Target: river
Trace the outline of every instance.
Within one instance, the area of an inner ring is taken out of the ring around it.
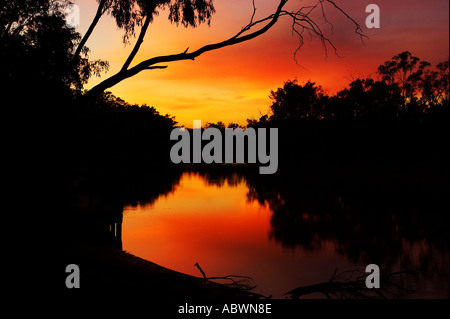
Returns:
[[[386,293],[395,298],[448,298],[449,261],[448,246],[432,229],[436,211],[430,208],[431,212],[423,212],[423,206],[411,201],[417,200],[417,195],[377,200],[377,196],[364,196],[364,200],[357,196],[295,194],[295,190],[278,192],[275,184],[265,188],[259,187],[244,175],[232,174],[212,176],[193,172],[185,172],[173,187],[172,191],[160,196],[150,204],[140,203],[125,206],[123,213],[122,240],[123,250],[173,270],[200,277],[202,273],[194,266],[197,262],[208,277],[221,277],[229,275],[247,276],[252,278],[255,292],[275,298],[287,298],[286,293],[294,288],[328,282],[333,275],[352,270],[365,271],[366,266],[373,263],[379,265],[382,275],[399,271],[414,271],[400,275],[395,281],[398,286],[386,288]],[[324,298],[327,294],[312,292],[303,298]]]

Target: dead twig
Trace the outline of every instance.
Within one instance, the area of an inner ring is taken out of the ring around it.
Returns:
[[[193,266],[197,267],[202,274],[203,275],[204,283],[206,283],[208,279],[207,279],[206,275],[203,270],[200,266],[198,262]]]

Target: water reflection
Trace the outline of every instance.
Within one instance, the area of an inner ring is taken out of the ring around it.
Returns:
[[[414,194],[385,193],[371,194],[366,193],[338,195],[328,194],[298,193],[292,188],[273,184],[269,185],[250,183],[248,196],[249,200],[268,205],[273,213],[270,222],[271,227],[269,237],[285,247],[291,249],[300,248],[312,252],[321,250],[326,242],[334,242],[336,252],[347,257],[350,262],[365,265],[376,262],[386,272],[402,270],[420,270],[417,274],[423,282],[432,282],[448,295],[448,283],[449,273],[448,239],[448,206],[446,197],[442,194],[432,194],[428,193]]]
[[[434,206],[441,198],[435,199],[422,198],[417,195],[407,196],[383,194],[370,195],[364,194],[341,196],[319,196],[311,194],[289,198],[274,192],[269,195],[261,195],[253,189],[250,196],[259,196],[258,202],[261,202],[261,196],[269,196],[263,200],[270,206],[272,212],[270,237],[287,248],[301,247],[306,250],[313,251],[320,250],[324,242],[331,241],[335,243],[338,252],[348,257],[350,261],[367,263],[376,262],[386,267],[390,267],[400,262],[403,268],[413,268],[418,266],[415,253],[419,253],[422,267],[428,265],[435,259],[433,249],[445,250],[447,233],[444,225],[448,224],[447,215],[441,207]],[[429,204],[423,207],[424,201]],[[416,252],[415,248],[421,250]]]
[[[139,178],[134,175],[132,183],[123,183],[123,189],[120,195],[108,188],[107,184],[100,188],[103,192],[93,192],[91,184],[96,183],[89,180],[88,186],[82,185],[72,196],[72,200],[68,209],[67,208],[70,222],[66,223],[66,234],[71,240],[106,245],[122,249],[122,236],[123,214],[124,202],[126,207],[135,207],[139,205],[146,205],[150,207],[159,199],[174,193],[179,185],[182,176],[180,171],[175,171],[169,172],[165,171],[152,174],[151,176],[139,175]]]
[[[251,276],[267,295],[271,294],[277,297],[297,286],[319,282],[330,277],[335,267],[361,267],[375,262],[386,273],[402,270],[420,269],[412,282],[409,276],[404,288],[416,290],[416,297],[448,297],[449,260],[448,255],[448,207],[443,195],[383,193],[373,194],[320,194],[301,191],[292,183],[272,179],[264,180],[259,176],[247,172],[242,167],[217,170],[186,172],[168,192],[151,201],[151,205],[129,205],[125,207],[124,235],[124,249],[139,256],[180,271],[196,275],[192,260],[199,260],[210,275],[226,275],[235,274]]]

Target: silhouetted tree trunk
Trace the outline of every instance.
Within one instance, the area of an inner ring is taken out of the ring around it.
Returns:
[[[130,65],[134,58],[138,52],[144,40],[145,35],[150,24],[151,18],[150,16],[147,16],[143,25],[139,36],[134,48],[133,49],[128,58],[124,64],[121,70],[122,71],[126,71]]]
[[[101,17],[105,11],[105,6],[107,2],[107,0],[101,0],[98,7],[96,14],[91,24],[86,33],[79,44],[76,50],[72,59],[72,63],[76,63],[75,62],[79,57],[83,48],[86,44],[93,31],[97,25]]]

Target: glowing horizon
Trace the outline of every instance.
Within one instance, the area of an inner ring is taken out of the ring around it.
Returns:
[[[336,46],[341,57],[336,56],[329,47],[327,60],[321,44],[317,39],[304,45],[298,56],[299,65],[294,59],[294,53],[298,45],[298,38],[292,35],[289,19],[283,19],[272,29],[261,37],[242,44],[207,53],[192,61],[171,62],[165,70],[145,71],[132,78],[125,80],[108,91],[132,104],[146,104],[155,107],[160,113],[175,116],[180,125],[191,127],[193,120],[200,120],[204,123],[221,121],[227,124],[231,121],[245,126],[247,118],[257,118],[267,113],[271,104],[269,97],[270,91],[282,86],[285,81],[296,79],[301,83],[311,80],[332,94],[344,88],[356,77],[366,77],[376,72],[378,66],[398,53],[408,50],[414,55],[435,65],[449,58],[449,45],[449,2],[445,0],[435,0],[432,6],[420,0],[378,1],[366,1],[352,0],[338,2],[361,26],[365,34],[370,37],[363,45],[359,36],[355,34],[353,25],[335,10],[330,7],[328,18],[334,25],[333,35],[329,26],[318,16],[321,26]],[[202,25],[195,29],[187,29],[170,24],[164,11],[158,16],[150,27],[140,51],[133,64],[157,55],[180,53],[188,48],[192,51],[206,44],[217,42],[230,37],[249,21],[252,11],[251,1],[230,0],[215,2],[216,11],[210,27]],[[89,58],[109,60],[111,70],[100,78],[92,78],[85,88],[89,88],[118,71],[128,56],[135,42],[125,47],[122,41],[122,33],[109,16],[104,16],[86,45],[92,50]],[[81,11],[81,27],[78,31],[83,34],[90,24],[95,13],[97,2],[90,0],[78,0]],[[381,11],[381,29],[369,29],[365,28],[366,6],[371,3],[379,4]],[[272,11],[277,2],[266,0],[256,0],[257,12],[261,17]]]

